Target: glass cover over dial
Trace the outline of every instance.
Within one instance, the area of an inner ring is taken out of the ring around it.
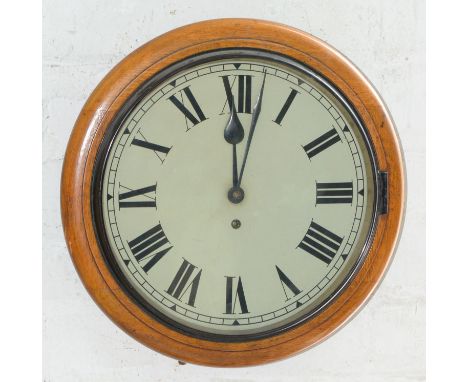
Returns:
[[[326,79],[297,63],[271,53],[244,51],[220,51],[191,58],[164,71],[142,86],[122,109],[101,148],[96,166],[94,211],[97,230],[109,263],[125,289],[143,308],[168,325],[196,336],[228,340],[245,339],[268,335],[295,325],[319,311],[344,288],[364,258],[374,225],[376,200],[375,164],[364,130],[352,108]]]

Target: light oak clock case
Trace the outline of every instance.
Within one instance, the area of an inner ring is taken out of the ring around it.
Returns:
[[[77,120],[68,145],[63,168],[61,198],[63,226],[68,247],[76,268],[89,293],[105,313],[122,329],[148,347],[185,362],[214,366],[244,366],[262,364],[291,356],[321,342],[345,324],[371,296],[384,274],[390,262],[397,243],[402,223],[405,197],[403,160],[393,123],[381,99],[366,79],[345,57],[317,38],[290,27],[266,21],[243,19],[223,19],[197,23],[174,30],[149,42],[131,54],[115,67],[101,82],[88,99]],[[93,201],[92,187],[95,161],[107,130],[127,100],[148,80],[170,66],[195,55],[222,49],[257,49],[281,55],[298,62],[324,77],[345,97],[359,116],[372,147],[377,170],[385,175],[386,188],[380,198],[380,208],[385,212],[377,216],[372,239],[367,256],[352,278],[334,299],[315,315],[298,325],[266,338],[231,342],[202,339],[174,329],[147,312],[124,290],[107,263],[95,228],[92,205]]]

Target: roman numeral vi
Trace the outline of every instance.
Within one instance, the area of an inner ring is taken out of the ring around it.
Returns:
[[[241,277],[238,277],[237,286],[234,286],[237,277],[226,276],[226,309],[225,314],[235,314],[237,302],[239,302],[240,308],[242,314],[249,313],[246,301],[242,282]]]

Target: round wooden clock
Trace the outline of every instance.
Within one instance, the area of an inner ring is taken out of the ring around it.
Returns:
[[[146,346],[182,361],[212,366],[244,366],[270,362],[298,353],[327,338],[353,316],[372,294],[390,262],[401,227],[404,205],[404,174],[402,157],[392,121],[376,91],[350,62],[327,44],[301,31],[271,22],[243,19],[227,19],[202,22],[177,29],[146,43],[118,64],[93,91],[78,118],[67,148],[62,177],[62,217],[68,247],[79,275],[94,300],[117,325]]]

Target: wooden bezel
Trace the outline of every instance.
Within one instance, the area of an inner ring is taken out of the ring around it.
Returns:
[[[97,304],[119,327],[146,346],[182,361],[204,365],[237,367],[262,364],[291,356],[321,342],[345,324],[370,297],[382,278],[390,262],[397,243],[404,213],[405,197],[403,160],[393,123],[381,99],[363,75],[342,55],[320,40],[306,33],[284,25],[260,20],[242,19],[220,19],[197,23],[176,29],[152,40],[132,53],[117,65],[98,85],[85,104],[76,122],[68,144],[62,172],[61,197],[62,218],[65,236],[72,259],[82,281]],[[99,147],[109,125],[126,100],[147,80],[168,66],[199,53],[228,48],[255,48],[278,53],[300,62],[318,72],[335,86],[353,106],[364,125],[373,147],[378,169],[388,174],[387,213],[378,217],[371,247],[363,264],[344,290],[322,311],[300,325],[272,337],[242,342],[220,342],[198,339],[175,330],[156,320],[132,300],[114,277],[101,252],[93,222],[92,209],[92,182],[94,166]]]

